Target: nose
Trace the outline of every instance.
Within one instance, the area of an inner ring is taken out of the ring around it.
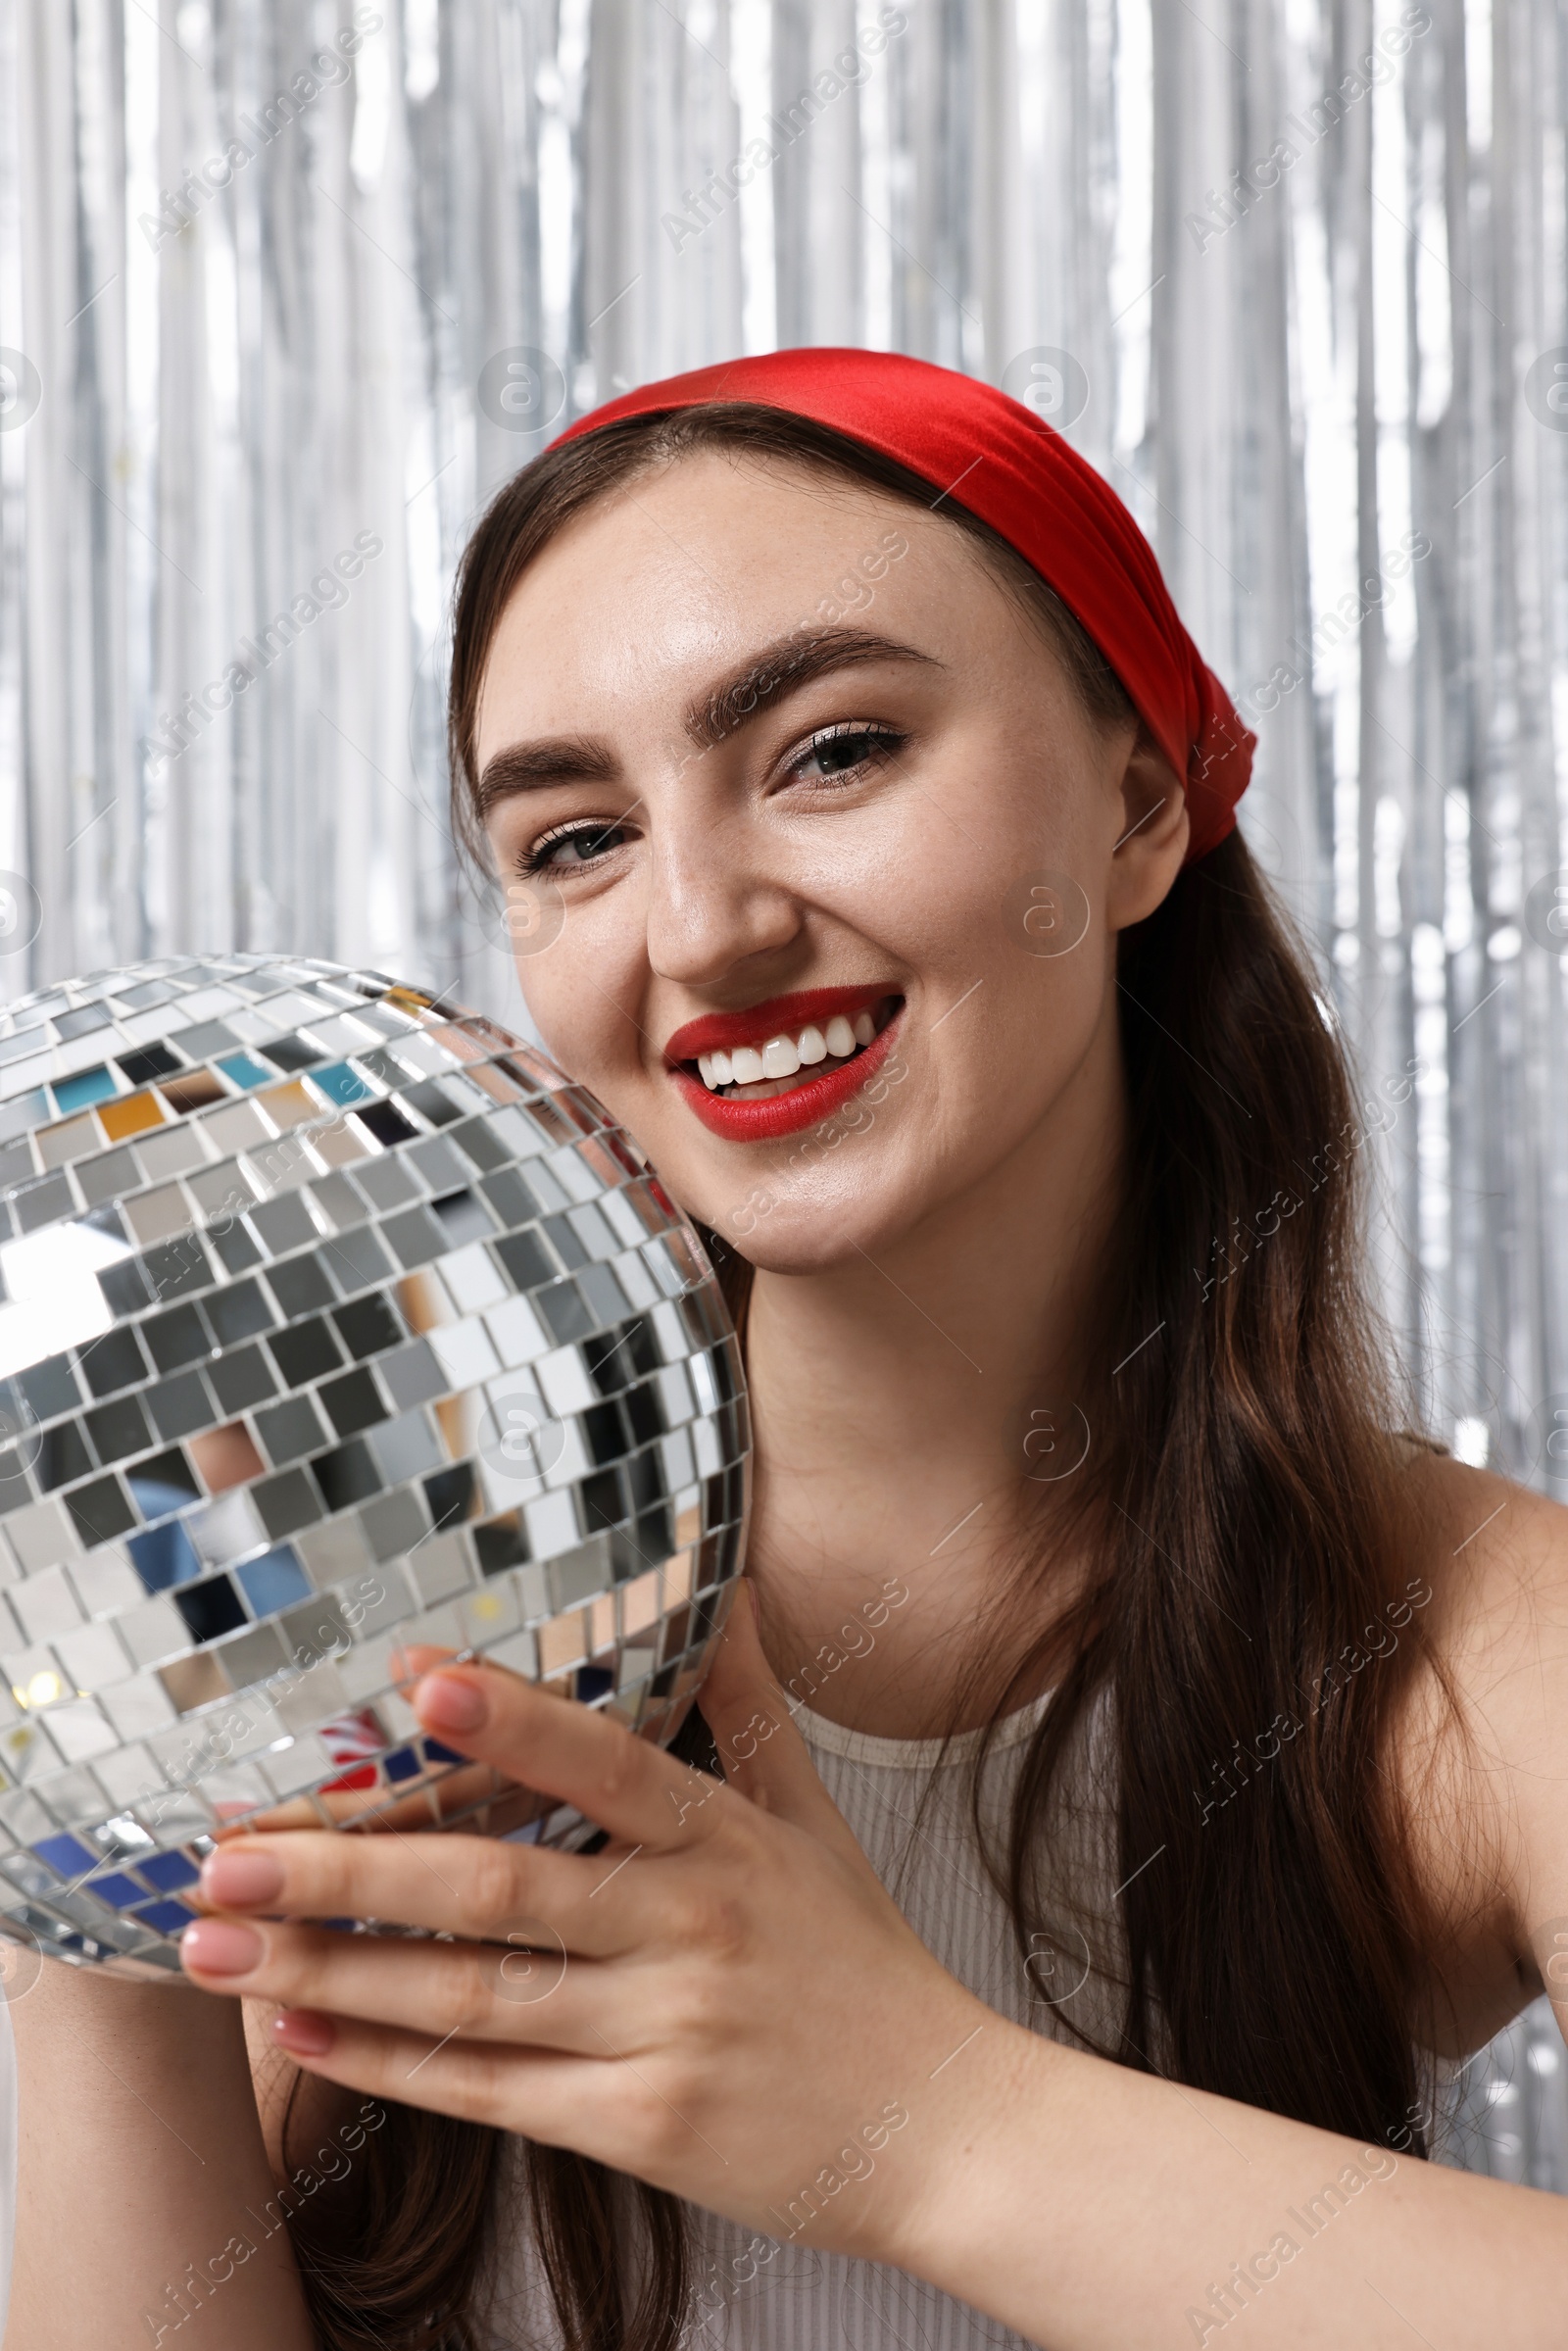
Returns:
[[[775,844],[771,858],[765,833],[746,816],[732,810],[721,813],[710,804],[672,812],[666,802],[651,829],[647,909],[647,954],[654,972],[694,989],[717,985],[750,959],[787,948],[800,934],[805,916],[799,899],[776,862],[781,853]]]

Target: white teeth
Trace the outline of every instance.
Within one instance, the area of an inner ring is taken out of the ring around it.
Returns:
[[[731,1085],[743,1086],[790,1077],[830,1057],[846,1058],[872,1043],[877,1032],[872,1010],[864,1009],[853,1020],[837,1014],[824,1025],[808,1025],[794,1039],[781,1033],[766,1040],[760,1051],[751,1046],[698,1056],[698,1066],[704,1084],[713,1092]]]

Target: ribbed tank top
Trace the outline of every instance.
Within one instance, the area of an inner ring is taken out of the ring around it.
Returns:
[[[1108,1809],[1103,1800],[1102,1713],[1091,1707],[1077,1752],[1063,1776],[1068,1799],[1053,1807],[1060,1829],[1048,1839],[1041,1883],[1055,1932],[1024,1959],[1007,1913],[980,1861],[969,1805],[978,1733],[949,1741],[895,1740],[847,1730],[802,1708],[794,1716],[823,1783],[881,1880],[924,1944],[949,1972],[1002,2017],[1056,2039],[1072,2040],[1067,2020],[1098,2037],[1113,2034],[1120,2007]],[[727,2351],[1030,2351],[1023,2337],[906,2273],[813,2248],[808,2231],[788,2243],[688,2205],[695,2259],[684,2344]],[[503,2220],[494,2308],[488,2322],[493,2351],[556,2351],[560,2336],[521,2220],[514,2236]],[[979,1785],[984,1819],[1001,1824],[1046,1697],[1005,1718],[994,1734]],[[502,2210],[522,2213],[521,2196],[508,2193]]]

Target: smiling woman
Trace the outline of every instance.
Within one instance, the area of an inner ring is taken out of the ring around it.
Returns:
[[[482,1665],[414,1657],[421,1721],[466,1755],[582,1809],[606,1834],[592,1856],[447,1836],[436,1871],[410,1838],[251,1836],[213,1855],[183,1964],[299,2066],[290,2091],[256,2066],[269,2155],[369,2096],[388,2114],[353,2178],[293,2223],[298,2267],[225,2288],[226,2344],[668,2351],[687,2339],[774,2347],[1040,2344],[1097,2351],[1209,2339],[1239,2318],[1273,2351],[1333,2341],[1542,2351],[1560,2334],[1561,2205],[1425,2163],[1447,2071],[1537,1992],[1568,1901],[1566,1562],[1561,1513],[1410,1437],[1363,1288],[1351,1078],[1314,980],[1233,826],[1251,744],[1181,625],[1126,511],[1040,420],[983,385],[878,354],[796,352],[649,388],[582,421],[504,490],[476,530],[460,581],[450,718],[457,824],[512,886],[556,892],[560,925],[517,968],[544,1042],[633,1132],[712,1243],[745,1339],[758,1461],[748,1583],[682,1758]],[[48,2195],[66,2195],[65,2123],[24,2169],[18,2307],[41,2311]],[[436,1931],[445,1940],[346,1936],[312,1923],[353,1915]],[[832,602],[864,549],[897,545],[853,614]],[[215,2000],[199,2024],[230,2100],[237,2056]]]

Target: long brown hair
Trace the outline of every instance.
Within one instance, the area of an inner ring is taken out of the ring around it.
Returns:
[[[1158,909],[1118,943],[1120,1024],[1130,1112],[1124,1204],[1094,1331],[1100,1370],[1077,1401],[1094,1433],[1076,1508],[1095,1533],[1095,1571],[1067,1625],[1069,1660],[1028,1749],[1004,1848],[986,1855],[1026,1958],[1071,1931],[1044,1914],[1036,1865],[1071,1741],[1106,1698],[1126,1988],[1119,2030],[1103,2054],[1317,2126],[1425,2153],[1418,2062],[1421,1919],[1400,1814],[1380,1764],[1416,1644],[1383,1636],[1413,1621],[1403,1569],[1417,1554],[1399,1469],[1389,1357],[1363,1291],[1359,1224],[1365,1130],[1331,1009],[1240,835],[1183,871]],[[760,405],[729,403],[624,421],[542,454],[499,492],[468,543],[458,585],[449,713],[455,827],[479,845],[475,735],[483,670],[504,606],[527,566],[565,523],[637,475],[702,450],[801,469],[931,508],[929,484],[830,429]],[[373,2156],[387,2178],[367,2184],[331,2254],[310,2254],[306,2289],[324,2351],[464,2344],[495,2216],[498,2133],[395,2109]],[[672,2351],[686,2321],[691,2282],[678,2203],[637,2185],[635,2245],[627,2227],[629,2183],[571,2152],[523,2145],[527,2203],[562,2335],[572,2351]],[[1122,685],[1071,614],[1004,541],[948,498],[941,510],[1029,605],[1092,718],[1104,725],[1134,718]],[[1047,1621],[1051,1543],[1043,1537],[997,1601],[1040,1634],[992,1714],[999,1720],[1062,1627]],[[751,1268],[726,1250],[719,1271],[740,1313]]]

